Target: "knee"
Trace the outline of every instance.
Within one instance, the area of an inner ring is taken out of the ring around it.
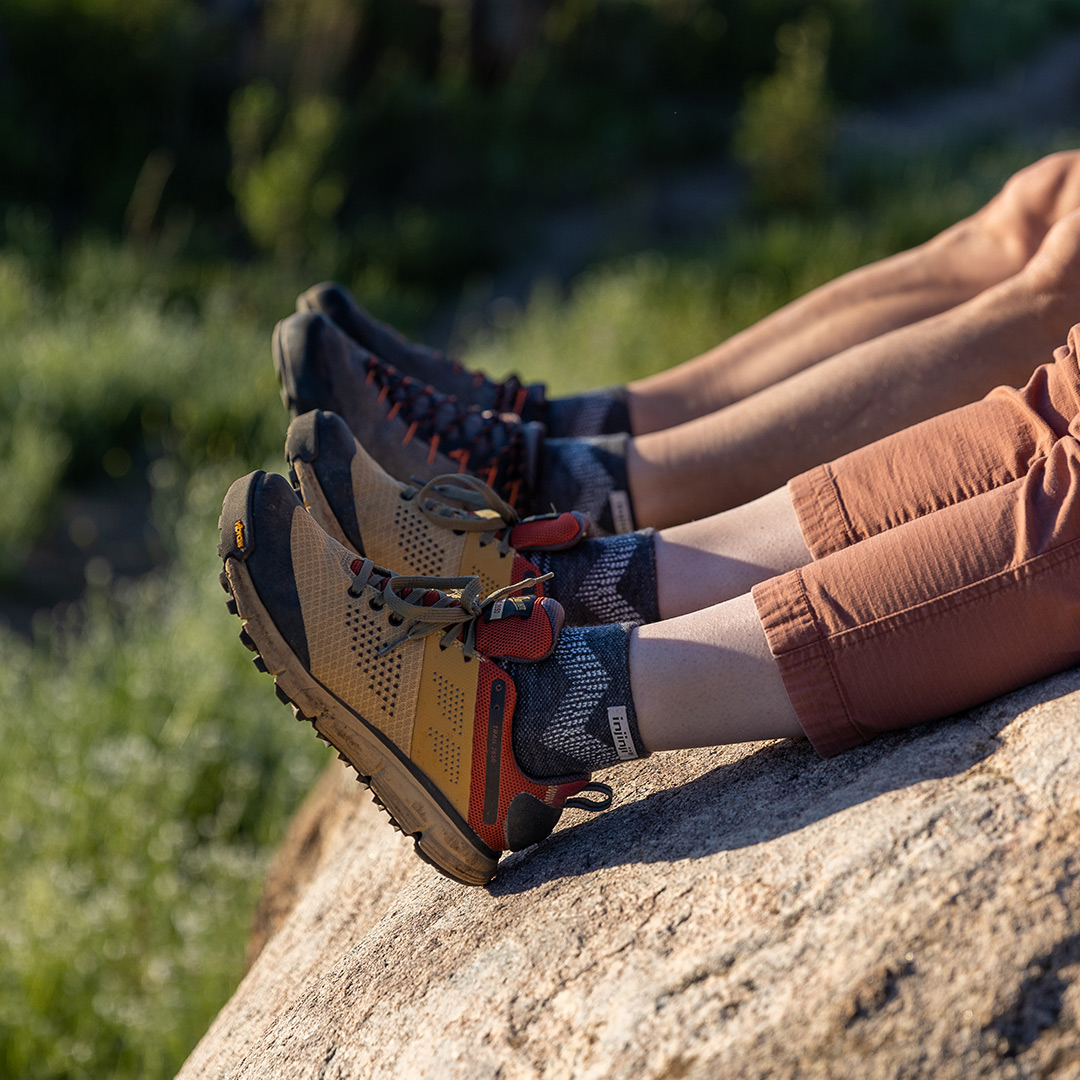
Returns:
[[[1063,299],[1070,303],[1071,318],[1077,313],[1076,301],[1080,301],[1080,204],[1055,221],[1047,230],[1035,251],[1021,272],[1021,277],[1034,296]]]
[[[1052,154],[1019,171],[1008,180],[1000,192],[980,213],[986,227],[998,234],[1002,242],[1020,250],[1025,258],[1031,258],[1038,252],[1047,234],[1056,223],[1080,208],[1080,151],[1074,150]]]

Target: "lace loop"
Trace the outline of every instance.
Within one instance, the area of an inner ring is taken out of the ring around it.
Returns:
[[[600,812],[609,808],[613,798],[613,790],[609,785],[599,782],[591,781],[581,788],[578,795],[565,800],[564,806],[595,812]],[[579,797],[584,792],[599,794],[602,798],[594,800]]]

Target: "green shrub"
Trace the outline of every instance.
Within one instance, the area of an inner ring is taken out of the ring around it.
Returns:
[[[825,163],[831,135],[831,105],[826,79],[830,25],[819,11],[810,11],[800,22],[782,25],[777,34],[778,64],[774,75],[750,87],[736,122],[733,149],[736,158],[750,168],[757,198],[765,203],[786,206],[813,206],[823,197],[825,188]]]
[[[185,486],[176,560],[169,570],[117,589],[92,588],[85,604],[63,616],[37,618],[33,646],[0,629],[0,701],[5,751],[0,758],[0,974],[0,1075],[24,1078],[171,1077],[238,980],[251,912],[270,849],[324,757],[277,702],[236,641],[236,620],[226,613],[216,581],[215,522],[222,492],[241,463],[200,470]]]
[[[264,250],[295,260],[324,238],[344,196],[344,181],[340,174],[327,174],[324,168],[327,153],[339,130],[341,109],[337,101],[321,96],[305,97],[293,105],[275,137],[269,136],[282,103],[270,83],[254,83],[235,95],[230,112],[230,133],[233,150],[232,186],[239,214],[257,244]]]

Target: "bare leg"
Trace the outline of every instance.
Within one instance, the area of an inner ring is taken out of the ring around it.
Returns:
[[[648,750],[683,748],[802,735],[748,589],[757,583],[812,561],[785,487],[751,503],[714,517],[663,531],[656,537],[657,579],[662,622],[638,628],[631,637],[630,672],[640,734]]]
[[[803,734],[750,596],[746,594],[709,609],[636,629],[630,641],[630,664],[632,690],[640,735],[648,750],[682,749],[775,738],[799,737]]]
[[[630,385],[629,404],[633,433],[642,434],[662,430],[723,408],[865,341],[953,308],[1020,271],[1035,254],[1052,225],[1080,205],[1080,151],[1054,154],[1015,174],[996,197],[981,210],[921,246],[857,270],[815,290],[692,361]]]
[[[630,483],[638,524],[665,527],[738,505],[776,488],[798,473],[927,418],[978,398],[997,385],[1022,383],[1039,360],[1050,353],[1074,318],[1080,298],[1080,211],[1073,211],[1050,230],[1036,255],[1020,273],[941,314],[860,344],[712,415],[632,440],[627,456]]]
[[[811,562],[811,554],[803,539],[787,488],[782,487],[748,504],[711,517],[661,531],[655,541],[658,599],[661,619],[669,619],[726,601],[749,591],[756,583]]]

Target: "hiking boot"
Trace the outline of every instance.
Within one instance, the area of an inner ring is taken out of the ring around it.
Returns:
[[[471,371],[440,351],[410,342],[394,329],[373,319],[341,285],[325,281],[301,294],[296,302],[298,311],[320,311],[355,341],[385,362],[392,364],[402,373],[456,397],[460,403],[494,411],[516,413],[525,421],[543,422],[552,438],[581,437],[630,432],[630,418],[626,386],[611,386],[575,395],[549,399],[542,384],[524,385],[515,374],[500,382],[492,380],[479,371]]]
[[[454,396],[463,404],[493,411],[515,413],[525,420],[544,421],[546,409],[545,387],[541,384],[525,386],[515,374],[497,382],[479,371],[471,371],[442,352],[411,342],[391,327],[372,318],[340,284],[324,282],[309,289],[297,298],[297,310],[303,312],[320,312],[331,320],[352,339],[385,362],[394,365],[402,374]]]
[[[478,578],[399,577],[346,549],[318,526],[283,477],[258,471],[233,483],[225,497],[220,525],[223,588],[230,594],[228,608],[244,622],[240,640],[256,653],[255,665],[274,676],[277,693],[354,767],[398,828],[413,838],[418,855],[449,876],[464,883],[483,884],[492,878],[501,851],[525,848],[547,836],[568,804],[601,809],[608,803],[573,798],[586,788],[611,793],[584,775],[534,780],[519,769],[512,744],[517,693],[514,681],[493,657],[533,664],[551,655],[562,627],[563,609],[552,599],[512,595],[508,589],[484,597]]]
[[[421,485],[409,485],[393,479],[362,447],[342,418],[333,413],[313,410],[293,420],[288,429],[285,451],[293,484],[308,510],[325,531],[349,549],[366,556],[380,565],[392,565],[401,573],[441,577],[478,576],[486,593],[541,575],[528,553],[560,551],[575,545],[592,532],[590,523],[583,515],[568,513],[523,519],[490,488],[469,474],[448,474]],[[537,594],[544,595],[543,584],[536,586]]]
[[[543,438],[542,424],[523,424],[517,417],[460,405],[456,399],[399,372],[360,346],[319,313],[295,314],[278,323],[273,335],[273,354],[283,399],[294,417],[318,408],[339,413],[359,440],[391,476],[401,480],[416,478],[422,482],[447,473],[471,472],[499,490],[513,506],[523,497],[529,448]]]
[[[456,399],[404,376],[363,349],[320,313],[290,315],[274,329],[273,352],[284,401],[295,417],[317,408],[340,414],[361,444],[394,479],[424,482],[448,473],[470,473],[483,481],[516,511],[528,516],[554,509],[584,512],[604,533],[629,532],[635,528],[626,469],[627,434],[575,439],[548,439],[543,423],[521,421],[517,416],[461,407]]]

